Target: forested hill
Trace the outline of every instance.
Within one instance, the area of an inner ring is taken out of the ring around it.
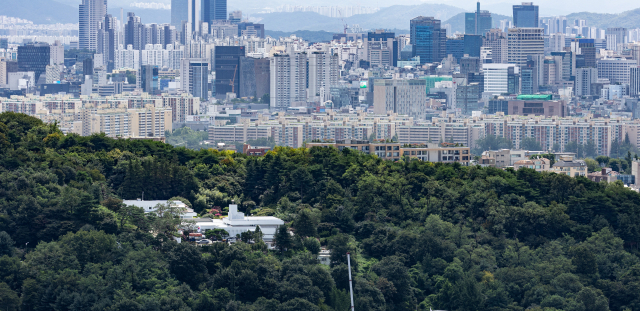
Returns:
[[[0,310],[347,310],[349,306],[346,252],[353,254],[355,309],[360,310],[562,310],[573,311],[640,310],[640,263],[637,244],[640,239],[640,194],[627,190],[619,182],[607,184],[524,169],[516,171],[412,161],[390,162],[349,150],[277,148],[262,158],[207,150],[194,151],[149,141],[116,140],[100,135],[85,137],[62,134],[56,127],[24,115],[3,112],[0,118]],[[171,218],[144,215],[141,210],[122,206],[120,199],[136,199],[144,191],[145,199],[165,200],[179,195],[199,213],[237,201],[244,213],[279,216],[295,231],[294,237],[279,229],[277,251],[267,251],[263,242],[226,244],[198,247],[187,243],[177,244],[171,240]],[[315,257],[321,245],[331,249],[331,267],[320,265]]]

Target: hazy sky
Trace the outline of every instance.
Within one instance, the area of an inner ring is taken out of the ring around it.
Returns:
[[[476,0],[427,0],[423,1],[415,0],[400,0],[388,1],[372,0],[368,1],[356,0],[307,0],[303,1],[297,0],[229,0],[229,8],[237,8],[251,11],[269,6],[276,6],[284,4],[299,5],[349,5],[374,6],[407,5],[425,3],[440,3],[458,7],[471,11],[475,8]],[[565,15],[570,13],[586,11],[600,13],[618,13],[640,7],[640,2],[633,0],[584,0],[578,1],[556,0],[540,0],[532,2],[540,6],[540,13],[542,16]],[[481,7],[499,14],[512,15],[512,5],[521,3],[521,1],[487,0],[481,2]],[[109,7],[119,6],[128,7],[130,2],[149,2],[170,3],[170,0],[109,0]],[[55,0],[67,4],[75,5],[79,4],[82,0]]]

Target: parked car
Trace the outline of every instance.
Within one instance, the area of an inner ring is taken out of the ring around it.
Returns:
[[[199,244],[209,244],[213,243],[209,240],[207,239],[204,239],[200,240],[196,243]]]

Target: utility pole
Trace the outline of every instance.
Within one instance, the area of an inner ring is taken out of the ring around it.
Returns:
[[[353,311],[354,311],[353,289],[352,284],[351,266],[350,263],[350,254],[351,253],[347,252],[348,265],[349,277],[350,296],[351,304],[350,310]]]

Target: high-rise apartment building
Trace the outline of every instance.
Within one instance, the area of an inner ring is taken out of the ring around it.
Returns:
[[[636,96],[640,95],[640,66],[632,66],[630,69],[630,81],[629,92],[631,96]],[[635,110],[634,112],[634,118],[638,118],[639,117],[635,115]]]
[[[535,28],[539,27],[539,21],[538,6],[533,4],[533,2],[522,2],[522,5],[513,5],[513,19],[514,27],[519,28]]]
[[[338,84],[339,76],[339,59],[337,54],[334,54],[328,51],[312,51],[308,56],[308,99],[318,99],[322,102],[332,99],[331,98],[330,88]]]
[[[567,20],[565,16],[554,16],[545,21],[547,22],[546,27],[547,27],[546,32],[547,34],[560,33],[565,33],[565,29],[567,28]]]
[[[7,61],[4,59],[0,58],[0,87],[5,87],[5,86],[7,83]]]
[[[98,44],[98,34],[99,24],[103,21],[104,17],[107,13],[107,0],[82,0],[82,2],[79,6],[79,48],[96,51]]]
[[[172,122],[178,122],[182,123],[186,122],[188,116],[193,115],[197,115],[200,105],[200,98],[191,96],[185,93],[178,95],[163,95],[162,98],[163,107],[171,109],[172,113]]]
[[[188,0],[171,0],[171,25],[177,29],[181,29],[182,21],[188,21]]]
[[[131,12],[127,12],[127,22],[125,26],[125,31],[124,38],[125,46],[132,45],[134,50],[140,50],[144,47],[143,42],[144,31],[144,27],[139,16],[135,16],[135,13]]]
[[[628,29],[623,27],[615,27],[613,28],[607,28],[606,31],[606,35],[609,36],[615,36],[615,40],[615,44],[607,42],[608,45],[611,44],[616,47],[619,45],[622,45],[628,42],[628,38],[629,34]],[[610,37],[613,39],[614,37]]]
[[[50,64],[53,65],[63,68],[64,64],[64,45],[58,40],[57,40],[51,45],[50,46]]]
[[[410,116],[417,120],[424,120],[426,116],[426,80],[422,79],[378,79],[374,81],[374,113],[379,114],[385,114],[389,111],[400,114]]]
[[[492,28],[492,17],[490,11],[480,11],[480,2],[477,2],[477,8],[475,12],[471,13],[465,13],[465,34],[478,35],[483,35]]]
[[[307,74],[307,58],[306,54],[294,52],[290,50],[285,54],[275,54],[270,60],[270,104],[271,108],[284,109],[298,105],[302,105],[306,102],[307,96],[306,88]]]
[[[41,74],[45,73],[46,69],[46,66],[50,64],[50,48],[49,44],[43,43],[30,43],[18,47],[18,52],[17,54],[19,71],[23,72],[32,71],[35,73],[35,80],[37,82]]]
[[[188,23],[191,33],[196,33],[200,31],[200,25],[203,16],[202,11],[202,0],[188,0]]]
[[[114,68],[115,56],[115,52],[118,47],[121,34],[118,28],[118,23],[117,19],[109,14],[106,14],[98,32],[98,42],[97,53],[102,54],[104,63],[108,72],[111,72]]]
[[[441,21],[430,17],[419,16],[411,20],[410,25],[410,44],[413,46],[412,57],[419,56],[421,64],[428,63],[441,62],[445,56],[446,50],[446,30],[441,29]]]
[[[215,84],[216,98],[223,99],[225,98],[227,93],[235,93],[238,98],[241,93],[240,79],[241,75],[241,58],[246,55],[245,46],[215,46],[215,55],[214,68],[216,75]]]
[[[566,37],[564,33],[552,33],[547,36],[544,37],[545,49],[544,48],[545,53],[543,54],[548,55],[549,55],[553,52],[560,52],[564,50],[566,43]]]
[[[530,55],[544,54],[544,41],[543,34],[544,30],[541,28],[510,28],[508,31],[508,63],[520,66],[526,66],[527,56]]]

